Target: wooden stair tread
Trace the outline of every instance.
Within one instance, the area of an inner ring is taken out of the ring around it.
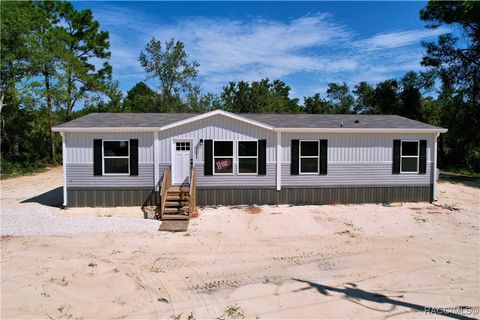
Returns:
[[[182,201],[184,200],[176,201],[171,201],[167,200],[165,203],[165,206],[186,206],[188,205],[188,201]]]
[[[188,215],[178,214],[163,214],[162,217],[163,220],[188,220],[189,218],[189,216]]]
[[[188,210],[186,209],[169,208],[164,208],[164,213],[171,214],[177,214],[188,215]]]

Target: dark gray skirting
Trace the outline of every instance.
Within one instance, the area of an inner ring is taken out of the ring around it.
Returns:
[[[311,188],[307,187],[284,187],[279,192],[274,188],[197,188],[197,205],[201,206],[216,205],[239,205],[290,204],[297,205],[320,204],[381,203],[404,202],[431,202],[433,186],[364,186]],[[104,207],[157,205],[159,196],[155,197],[155,191],[150,188],[67,188],[68,207]]]
[[[404,202],[432,202],[432,185],[428,186],[397,186],[339,187],[317,188],[298,187],[292,188],[283,187],[281,191],[271,188],[197,188],[197,205],[201,206],[212,205],[237,205],[290,204],[297,205],[320,204],[340,204],[363,203],[381,203]]]
[[[67,207],[104,207],[127,206],[134,206],[155,205],[155,194],[153,188],[84,188],[67,188]]]

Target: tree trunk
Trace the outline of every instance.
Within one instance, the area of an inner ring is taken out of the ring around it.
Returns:
[[[70,71],[68,77],[67,93],[68,97],[67,100],[66,117],[68,121],[72,120],[72,97],[72,77],[70,73]]]
[[[50,76],[48,71],[46,67],[44,71],[45,84],[46,94],[47,108],[47,112],[49,124],[50,137],[51,149],[52,162],[55,166],[56,164],[56,149],[55,142],[54,138],[55,138],[54,133],[52,130],[53,123],[52,114],[52,105],[50,87]]]

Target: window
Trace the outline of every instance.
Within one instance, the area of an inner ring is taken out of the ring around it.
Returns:
[[[233,141],[214,141],[213,149],[214,161],[213,166],[214,164],[214,174],[233,174]]]
[[[419,155],[419,141],[401,141],[401,173],[418,173]]]
[[[129,140],[123,141],[103,141],[103,160],[104,164],[103,169],[103,174],[129,174]]]
[[[257,141],[238,141],[238,174],[257,174],[258,150],[258,145]]]
[[[314,141],[305,140],[300,142],[300,174],[314,174],[312,173],[319,174],[319,141]]]
[[[176,150],[179,151],[189,151],[190,149],[190,142],[176,142]]]

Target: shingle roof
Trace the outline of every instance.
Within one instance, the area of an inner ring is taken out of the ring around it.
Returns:
[[[347,128],[376,128],[419,129],[434,129],[439,128],[432,125],[395,115],[364,115],[324,114],[240,114],[243,116],[253,120],[259,121],[274,127],[283,128],[338,128],[342,127]]]
[[[160,127],[198,115],[199,114],[179,113],[90,113],[90,114],[62,124],[57,126],[59,128],[96,128],[98,127],[103,128],[114,127],[118,128],[123,127]]]
[[[259,114],[250,113],[246,114],[240,114],[240,116],[277,128],[335,128],[382,129],[386,128],[391,129],[443,129],[438,127],[396,115],[336,115],[314,114]],[[118,128],[126,127],[131,128],[139,127],[146,128],[157,128],[190,118],[197,116],[200,114],[182,113],[92,113],[58,126],[56,128]]]

